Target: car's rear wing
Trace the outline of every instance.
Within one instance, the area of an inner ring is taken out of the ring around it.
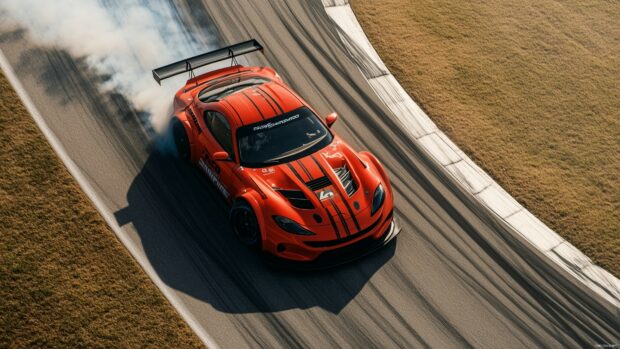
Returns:
[[[231,59],[235,62],[235,57],[241,55],[256,51],[262,51],[263,48],[256,39],[253,39],[225,47],[189,58],[152,70],[153,78],[158,82],[156,83],[161,84],[161,80],[186,72],[191,72],[195,69],[206,65],[227,59]]]

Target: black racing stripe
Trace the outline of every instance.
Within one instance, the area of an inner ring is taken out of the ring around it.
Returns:
[[[250,97],[242,90],[241,92],[254,106],[259,113],[262,119],[265,120],[265,118],[264,116],[258,107]]]
[[[341,195],[340,194],[341,199],[345,205],[350,216],[353,220],[356,227],[357,231],[361,231],[361,228],[358,221],[351,208],[347,200],[345,200],[345,196],[340,193]],[[324,176],[327,176],[326,172],[315,157],[314,158],[314,154],[312,154],[311,157],[320,169]]]
[[[228,104],[230,107],[235,113],[237,115],[242,126],[244,125],[243,121],[238,112],[230,102],[229,102],[225,99],[222,100],[222,101]]]
[[[284,112],[283,108],[279,105],[276,101],[268,92],[264,90],[259,86],[256,87],[268,97],[272,100],[273,103],[277,106],[280,111],[281,114],[285,113]]]
[[[327,215],[333,227],[336,234],[337,238],[340,238],[340,233],[336,223],[328,209],[324,206],[323,202],[319,200]],[[300,175],[295,169],[292,165],[291,163],[286,163],[289,168],[300,181],[300,182],[304,183],[304,182]]]
[[[332,199],[330,198],[329,200],[332,206],[336,211],[341,221],[341,222],[345,229],[346,235],[349,236],[350,234],[350,232],[345,220],[344,217],[339,209]]]
[[[292,165],[291,163],[287,163],[287,165],[289,168],[302,183],[304,183],[304,182],[300,175],[299,174]]]
[[[287,90],[290,93],[304,106],[306,105],[297,95],[296,93],[295,93],[289,88],[285,85],[283,84],[278,84],[278,86],[280,86]]]
[[[359,223],[356,218],[347,200],[346,201],[343,195],[340,195],[341,199],[345,205],[350,216],[353,220],[356,227],[357,231],[360,231],[361,229]]]
[[[347,200],[345,200],[343,195],[340,195],[340,196],[346,207],[350,215],[350,216],[353,220],[356,227],[357,231],[360,231],[361,229],[359,224]]]
[[[321,171],[323,175],[327,177],[327,174],[323,168],[315,157],[314,154],[311,154],[311,157],[312,159],[319,168]]]
[[[262,92],[262,90],[258,89],[255,87],[253,90],[257,92],[269,105],[273,111],[274,113],[274,115],[278,115],[277,112],[271,103],[269,99],[266,98]]]
[[[296,161],[300,166],[304,172],[308,177],[310,181],[314,179],[313,177],[305,166],[300,160],[296,160]]]
[[[321,200],[321,204],[325,210],[327,215],[334,230],[336,234],[337,239],[340,239],[340,233],[336,223],[328,209],[323,205],[322,201]]]

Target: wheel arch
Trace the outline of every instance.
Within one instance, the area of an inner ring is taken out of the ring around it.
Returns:
[[[249,204],[253,211],[255,215],[258,222],[262,241],[266,241],[266,226],[265,217],[260,205],[259,200],[262,200],[261,196],[253,190],[249,190],[234,198],[232,207],[234,207],[234,204],[239,201],[244,201]]]
[[[178,122],[181,126],[182,125],[189,142],[189,152],[190,150],[189,162],[195,163],[199,160],[200,152],[198,148],[198,144],[194,130],[188,118],[187,114],[183,110],[175,113],[172,117],[171,122],[171,127],[174,127],[174,124]]]

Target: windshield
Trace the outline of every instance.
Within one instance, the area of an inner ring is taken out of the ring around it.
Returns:
[[[272,164],[285,163],[305,156],[315,152],[331,143],[332,135],[314,113],[307,108],[303,107],[264,121],[240,127],[237,131],[237,138],[241,164],[247,167],[260,167]]]

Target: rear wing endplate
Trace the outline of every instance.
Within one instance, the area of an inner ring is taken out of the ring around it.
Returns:
[[[232,59],[235,64],[236,62],[235,57],[241,55],[256,51],[262,51],[263,48],[256,39],[253,39],[225,47],[189,58],[152,70],[153,77],[157,83],[161,85],[161,81],[168,78],[182,73],[189,72],[192,74],[193,70],[200,67],[227,59]]]

